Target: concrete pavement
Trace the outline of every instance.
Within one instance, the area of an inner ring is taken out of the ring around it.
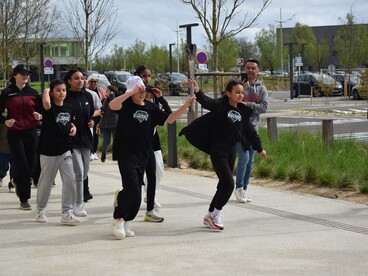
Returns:
[[[368,233],[368,206],[331,199],[299,194],[252,185],[249,193],[254,202],[245,204],[236,203],[234,195],[223,211],[225,230],[218,232],[203,227],[202,221],[215,190],[217,180],[213,178],[186,174],[177,169],[166,170],[157,198],[163,206],[159,213],[165,217],[164,223],[149,223],[143,221],[146,204],[143,203],[136,219],[131,223],[131,228],[136,232],[136,237],[116,241],[111,234],[110,225],[112,218],[112,203],[114,191],[121,186],[118,169],[115,162],[108,160],[104,163],[97,161],[91,162],[90,187],[95,198],[85,205],[89,215],[77,226],[64,226],[60,224],[60,206],[61,182],[58,178],[47,208],[48,221],[45,225],[35,222],[36,213],[35,208],[36,189],[32,189],[32,211],[22,211],[18,209],[19,203],[15,195],[8,192],[5,186],[0,188],[0,275],[7,275],[221,275],[225,274],[230,275],[366,275],[368,267],[367,263]]]

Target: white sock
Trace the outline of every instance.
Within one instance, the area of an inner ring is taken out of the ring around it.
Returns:
[[[216,214],[218,214],[222,211],[215,208],[213,212],[211,213],[215,215]]]

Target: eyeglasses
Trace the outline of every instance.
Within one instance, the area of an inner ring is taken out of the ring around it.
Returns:
[[[97,81],[91,80],[88,82],[93,83],[97,83]]]

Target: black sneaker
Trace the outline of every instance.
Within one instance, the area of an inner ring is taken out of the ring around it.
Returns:
[[[15,192],[15,188],[13,184],[13,180],[8,183],[8,188],[10,193],[14,193]]]
[[[26,201],[24,201],[20,203],[20,209],[23,210],[30,210],[32,209],[30,204],[29,204],[28,200]]]
[[[84,195],[84,202],[88,202],[86,201],[93,199],[93,197],[91,193],[89,192],[85,194]]]
[[[105,162],[106,158],[106,154],[104,153],[102,153],[101,158],[101,162]]]

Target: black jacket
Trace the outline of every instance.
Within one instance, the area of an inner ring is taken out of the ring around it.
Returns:
[[[217,117],[221,112],[222,109],[228,104],[226,98],[213,99],[204,95],[202,92],[197,92],[196,97],[197,101],[205,108],[212,111],[196,119],[189,125],[181,130],[178,136],[184,135],[191,144],[205,153],[210,154],[211,148],[213,144],[212,130],[217,122]],[[239,108],[242,112],[242,128],[241,143],[248,141],[257,152],[261,152],[263,150],[260,139],[254,127],[249,120],[252,112],[251,109],[239,103]]]
[[[68,89],[67,95],[66,102],[72,106],[73,113],[74,115],[73,122],[77,129],[77,132],[75,136],[73,136],[71,140],[72,148],[91,148],[93,144],[93,137],[91,131],[88,126],[88,123],[92,118],[94,112],[94,108],[92,95],[83,88],[78,92],[73,92]]]

